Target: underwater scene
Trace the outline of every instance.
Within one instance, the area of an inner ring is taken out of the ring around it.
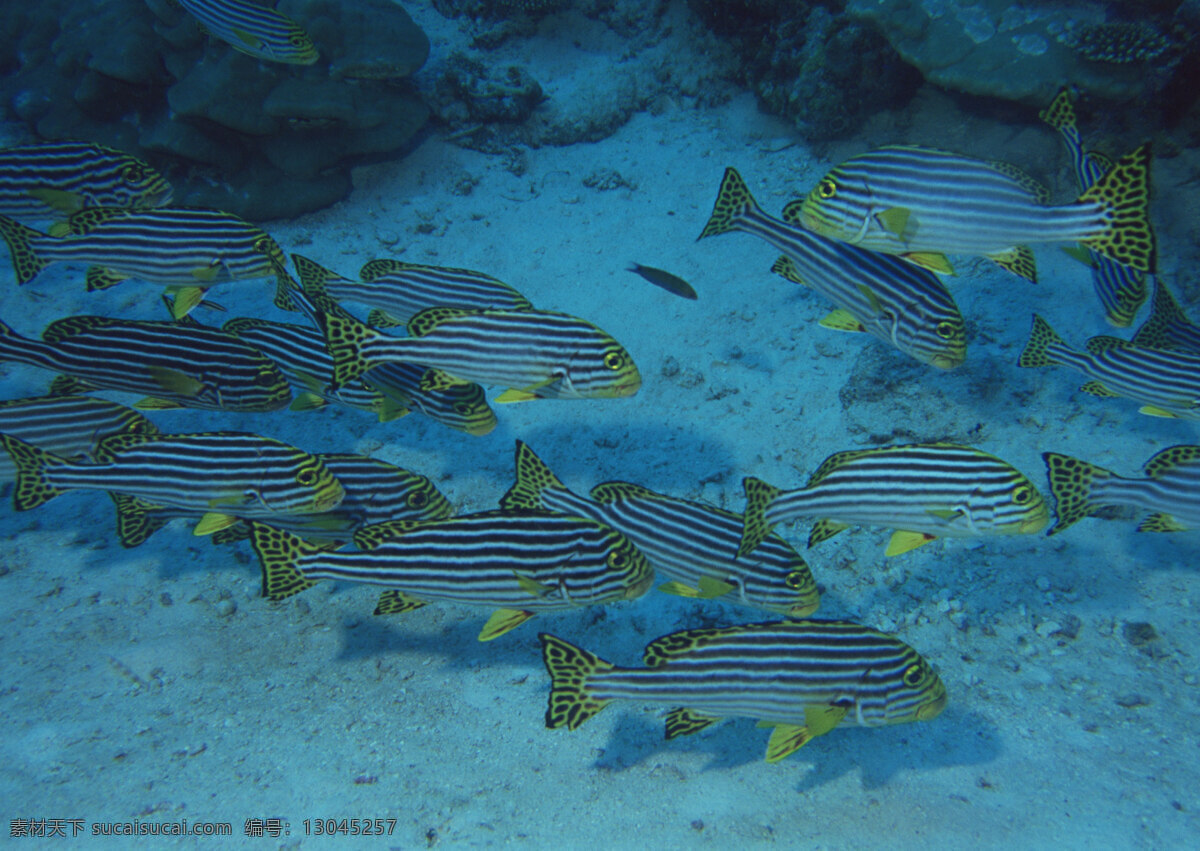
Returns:
[[[997,0],[46,0],[0,6],[0,712],[0,801],[13,847],[326,847],[903,848],[1195,848],[1200,834],[1200,663],[1200,1]]]

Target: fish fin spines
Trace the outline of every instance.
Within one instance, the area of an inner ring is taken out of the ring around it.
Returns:
[[[542,647],[544,663],[551,677],[552,682],[546,715],[546,726],[552,729],[565,726],[572,731],[606,706],[611,701],[598,699],[592,693],[586,680],[594,674],[615,669],[612,664],[562,639],[547,633],[540,633],[539,637]]]
[[[665,719],[665,739],[670,740],[679,736],[696,734],[722,719],[718,717],[707,715],[685,707],[679,707],[669,712]]]

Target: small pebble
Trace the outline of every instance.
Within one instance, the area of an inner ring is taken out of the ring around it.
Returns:
[[[224,618],[231,617],[237,610],[237,606],[235,601],[231,597],[227,597],[218,601],[215,607],[216,614],[220,617]]]

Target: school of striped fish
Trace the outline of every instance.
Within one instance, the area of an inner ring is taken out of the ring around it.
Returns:
[[[525,442],[516,441],[514,483],[495,508],[460,515],[427,476],[366,456],[305,450],[264,435],[229,430],[167,434],[142,412],[176,408],[244,412],[343,406],[389,421],[415,412],[468,435],[488,434],[499,421],[483,387],[502,388],[496,403],[619,399],[639,392],[643,377],[619,338],[578,315],[538,308],[515,288],[484,272],[376,258],[351,279],[282,247],[262,228],[221,211],[172,207],[172,187],[153,168],[119,151],[84,143],[48,143],[0,150],[0,232],[11,254],[15,286],[26,284],[56,262],[83,268],[87,290],[157,283],[169,315],[160,322],[84,315],[62,317],[31,339],[0,320],[0,359],[39,367],[55,375],[45,396],[0,402],[0,475],[13,482],[14,510],[33,510],[71,490],[106,491],[114,503],[116,536],[124,547],[138,547],[174,519],[224,545],[246,540],[259,560],[264,597],[280,601],[327,579],[379,587],[376,615],[396,615],[443,601],[483,610],[479,641],[497,640],[532,618],[550,627],[557,611],[637,599],[656,587],[683,598],[728,603],[730,618],[773,618],[666,634],[647,645],[641,668],[620,667],[547,631],[538,635],[551,684],[545,724],[574,729],[614,700],[663,705],[666,738],[695,733],[724,718],[748,717],[771,729],[765,758],[773,763],[840,726],[874,727],[935,719],[947,705],[948,689],[919,650],[868,625],[812,617],[821,604],[818,576],[781,530],[794,520],[811,520],[808,548],[856,525],[892,530],[885,556],[896,557],[939,538],[1053,534],[1113,506],[1143,512],[1139,530],[1171,533],[1200,526],[1200,445],[1166,446],[1129,476],[1067,455],[1045,452],[1050,500],[1031,477],[982,448],[936,441],[833,452],[802,485],[746,477],[743,515],[625,481],[574,491]],[[1149,213],[1149,147],[1112,159],[1084,148],[1067,91],[1041,114],[1066,144],[1080,193],[1070,204],[1051,204],[1048,190],[1013,166],[915,146],[882,147],[841,163],[775,217],[761,208],[736,169],[727,168],[701,239],[738,231],[759,237],[781,255],[770,269],[832,303],[822,327],[868,335],[926,366],[950,371],[967,359],[966,322],[941,276],[954,272],[949,255],[985,257],[1030,282],[1038,278],[1031,244],[1060,242],[1091,267],[1099,306],[1110,325],[1128,328],[1147,299],[1157,251]],[[1019,367],[1063,366],[1086,376],[1085,393],[1135,400],[1147,415],[1200,420],[1200,335],[1161,279],[1154,278],[1150,316],[1129,340],[1101,335],[1075,349],[1037,315]],[[298,25],[269,9],[238,0],[181,0],[212,35],[261,60],[309,65],[318,49]],[[243,315],[210,327],[197,319],[213,288],[273,282],[273,304],[296,314],[297,323]],[[635,264],[630,270],[681,298],[697,299],[694,288],[670,272]],[[140,397],[132,408],[92,394],[109,390]]]

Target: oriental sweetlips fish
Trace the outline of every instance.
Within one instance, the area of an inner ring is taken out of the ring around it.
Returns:
[[[938,272],[953,271],[944,254],[983,255],[1030,281],[1037,279],[1029,243],[1078,242],[1123,265],[1148,274],[1155,271],[1155,239],[1148,216],[1150,157],[1148,144],[1120,159],[1071,204],[1051,206],[1045,189],[1010,164],[983,161],[938,149],[910,146],[887,146],[849,159],[825,175],[804,199],[799,214],[803,226],[817,233],[875,251],[898,255]]]
[[[942,443],[891,446],[839,452],[826,459],[802,489],[784,491],[752,477],[743,480],[748,501],[739,558],[751,553],[776,524],[799,518],[818,518],[809,536],[809,547],[832,536],[853,524],[878,525],[896,529],[885,552],[886,557],[907,552],[940,537],[964,537],[1035,533],[1046,527],[1049,509],[1033,484],[1012,465],[972,447]]]
[[[205,30],[224,41],[240,52],[259,59],[286,64],[310,65],[318,60],[319,54],[310,37],[293,21],[271,8],[248,0],[179,0],[180,4],[202,24]]]
[[[904,642],[870,628],[844,621],[799,620],[711,629],[694,629],[662,636],[644,648],[644,669],[618,667],[551,634],[540,634],[544,662],[552,680],[546,727],[574,729],[616,699],[677,705],[666,717],[666,739],[695,733],[726,717],[749,717],[772,729],[765,760],[775,763],[838,726],[874,727],[934,719],[948,703],[945,686],[926,660]]]

